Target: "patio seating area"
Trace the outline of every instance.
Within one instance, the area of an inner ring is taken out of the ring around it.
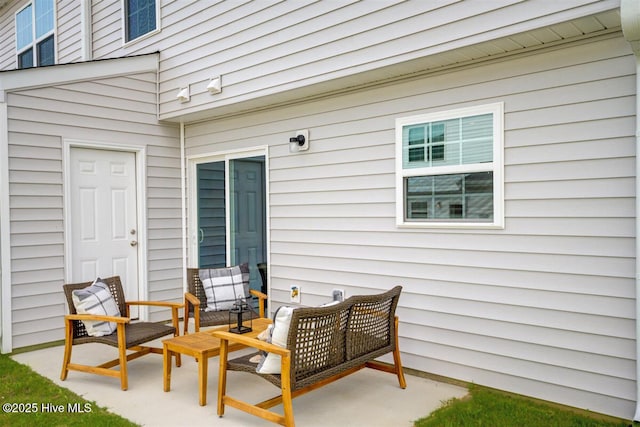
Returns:
[[[64,352],[64,345],[15,355],[13,359],[28,366],[41,375],[91,401],[140,425],[153,426],[175,426],[180,425],[201,426],[273,426],[269,422],[232,408],[227,409],[227,417],[219,418],[216,413],[215,396],[217,396],[218,357],[211,358],[207,389],[210,399],[206,406],[199,406],[198,365],[192,357],[183,357],[181,368],[173,368],[170,392],[163,392],[163,362],[161,357],[150,357],[133,360],[128,364],[129,389],[122,392],[118,379],[72,371],[65,382],[60,381],[60,365]],[[307,426],[411,426],[415,420],[438,408],[442,402],[452,398],[466,396],[466,388],[406,374],[407,389],[400,389],[394,378],[383,372],[372,370],[362,370],[356,373],[295,400],[296,426]],[[251,376],[230,371],[228,387],[229,393],[240,392],[250,401],[258,401],[273,394],[273,387],[265,381],[255,382]],[[110,350],[117,358],[117,349],[97,344],[86,344],[74,349],[74,357],[80,363],[93,361]],[[274,410],[281,413],[283,407],[277,406]],[[154,345],[162,346],[161,338]]]
[[[291,308],[281,307],[274,316],[272,341],[268,343],[222,331],[215,332],[214,336],[221,339],[218,397],[218,415],[223,416],[226,405],[287,427],[295,425],[292,399],[318,389],[339,380],[346,381],[347,377],[367,367],[395,375],[401,389],[405,389],[406,385],[398,343],[398,318],[394,315],[402,287],[397,286],[387,292],[371,295],[353,296],[339,303],[316,307]],[[226,393],[228,371],[244,372],[256,375],[278,387],[280,394],[258,403],[251,403],[241,395]],[[228,359],[228,349],[235,344],[243,344],[258,351],[255,355]],[[380,364],[376,359],[393,353],[394,365]],[[267,356],[256,365],[253,360],[261,355],[258,350],[267,352]],[[273,406],[282,405],[284,414],[270,411]]]

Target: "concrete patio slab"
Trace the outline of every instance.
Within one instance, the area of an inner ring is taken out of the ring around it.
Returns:
[[[216,413],[218,358],[210,358],[206,406],[198,406],[198,393],[197,364],[193,358],[183,356],[182,367],[172,369],[171,392],[163,392],[162,356],[152,354],[129,362],[129,389],[121,392],[119,379],[70,371],[66,381],[59,380],[63,351],[61,346],[14,355],[12,359],[29,366],[35,371],[88,400],[143,426],[218,426],[222,427],[267,426],[276,425],[230,407],[226,408],[224,417],[219,418]],[[361,427],[408,427],[413,425],[413,421],[426,415],[440,406],[444,400],[466,396],[466,388],[406,374],[407,389],[400,389],[396,375],[365,369],[334,383],[297,398],[293,402],[296,425],[302,427],[344,426]],[[278,390],[268,382],[244,373],[230,372],[228,378],[228,394],[250,402],[257,402],[276,395]],[[117,357],[117,349],[97,344],[74,346],[72,362],[95,364]],[[280,405],[273,410],[283,413]]]

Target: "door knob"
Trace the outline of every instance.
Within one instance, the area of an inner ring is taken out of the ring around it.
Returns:
[[[130,243],[130,246],[134,247],[136,246],[138,242],[136,240],[132,240]]]

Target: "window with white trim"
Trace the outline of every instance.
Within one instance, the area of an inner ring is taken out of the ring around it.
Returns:
[[[152,32],[156,31],[158,27],[158,13],[156,0],[124,0],[124,12],[125,42],[130,42]]]
[[[16,46],[18,69],[55,64],[54,7],[54,0],[34,0],[18,12],[15,19],[16,31]]]
[[[433,227],[503,227],[503,103],[491,104],[396,119],[396,216],[398,226]]]

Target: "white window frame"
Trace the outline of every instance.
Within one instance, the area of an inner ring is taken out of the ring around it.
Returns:
[[[131,40],[127,40],[127,0],[121,0],[121,8],[122,36],[123,46],[128,46],[134,44],[151,36],[160,32],[160,26],[161,22],[160,15],[160,0],[154,0],[156,12],[156,26],[155,30],[151,31]]]
[[[498,229],[504,228],[504,162],[503,158],[504,142],[504,104],[500,102],[489,104],[462,108],[450,110],[423,114],[396,119],[396,223],[398,227],[409,228],[460,228],[485,229],[489,228]],[[403,128],[407,126],[493,113],[493,162],[485,163],[423,167],[404,169],[403,164]],[[419,176],[432,176],[478,172],[491,171],[493,175],[493,220],[489,222],[474,221],[418,220],[406,220],[405,178]]]
[[[34,68],[42,66],[38,62],[38,52],[37,50],[39,43],[52,36],[53,36],[54,46],[53,52],[54,56],[54,64],[58,64],[57,33],[57,5],[55,0],[53,0],[53,26],[51,30],[38,38],[36,36],[35,7],[35,1],[30,1],[21,7],[14,15],[14,21],[16,37],[15,40],[15,52],[16,68],[18,68],[20,55],[30,49],[32,50]],[[18,49],[18,39],[17,16],[29,6],[32,8],[31,18],[32,30],[32,40],[29,45]]]

